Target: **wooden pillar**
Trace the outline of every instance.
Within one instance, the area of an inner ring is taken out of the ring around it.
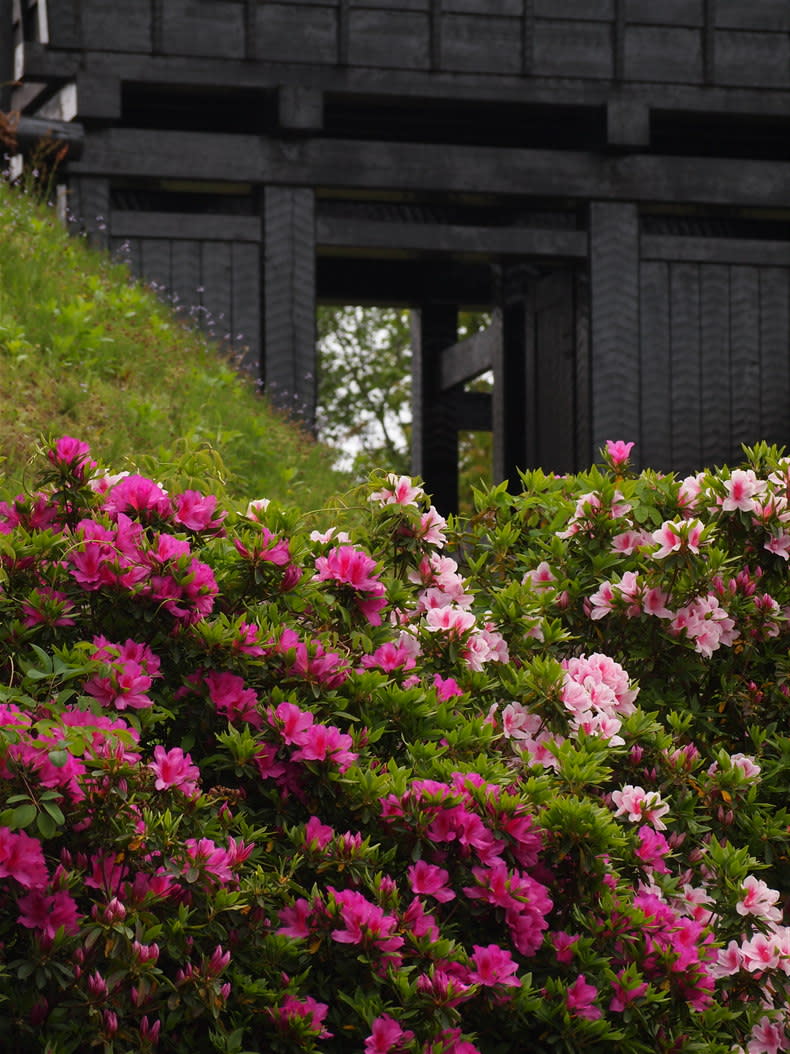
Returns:
[[[11,84],[14,78],[14,45],[13,22],[13,0],[0,0],[0,111],[9,112],[11,103]]]
[[[315,254],[315,211],[313,190],[278,186],[266,186],[263,193],[263,377],[268,395],[277,405],[301,417],[308,428],[314,425],[316,403]]]
[[[590,384],[592,408],[592,458],[608,439],[640,441],[639,308],[639,223],[636,206],[629,203],[594,202],[590,206],[589,235],[589,254],[591,315]]]
[[[443,349],[457,342],[458,306],[428,302],[413,313],[412,334],[412,471],[423,478],[437,508],[444,515],[457,510],[459,477],[458,464],[458,392],[451,390],[441,392],[440,356]]]
[[[530,453],[534,455],[534,417],[527,403],[527,370],[532,351],[528,322],[529,313],[527,300],[529,293],[527,272],[522,264],[503,269],[499,295],[502,330],[501,339],[494,352],[493,368],[494,378],[493,403],[493,469],[495,483],[507,479],[512,487],[518,487],[519,478],[517,470],[530,464]]]

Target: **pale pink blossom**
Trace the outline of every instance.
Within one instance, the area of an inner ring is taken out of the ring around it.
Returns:
[[[631,822],[646,822],[651,824],[658,830],[666,830],[666,825],[662,819],[669,811],[669,805],[663,802],[660,795],[656,792],[648,792],[642,787],[629,784],[611,794],[612,800],[616,808],[615,816],[625,816]]]
[[[529,585],[535,590],[542,590],[550,587],[556,580],[555,574],[553,574],[547,561],[542,561],[537,568],[526,572],[522,579],[522,584]]]
[[[454,637],[462,636],[475,626],[475,617],[472,613],[451,605],[439,608],[433,608],[427,611],[425,618],[425,624],[427,629],[433,632],[441,632]]]
[[[387,477],[388,486],[370,494],[368,500],[382,504],[395,504],[417,506],[417,499],[424,497],[425,493],[422,487],[414,485],[410,477],[390,473]]]
[[[776,922],[780,921],[782,916],[781,910],[776,907],[780,895],[778,891],[772,889],[762,880],[750,874],[744,881],[741,889],[743,896],[736,904],[736,911],[741,915],[751,915],[766,920]]]
[[[757,478],[753,470],[734,470],[729,480],[724,481],[724,486],[727,492],[727,496],[722,503],[722,511],[733,511],[738,510],[751,513],[755,505],[755,498],[762,496],[767,487],[767,482]]]
[[[788,1049],[786,1033],[782,1025],[771,1021],[767,1016],[763,1016],[752,1031],[750,1040],[747,1046],[747,1054],[773,1054]]]

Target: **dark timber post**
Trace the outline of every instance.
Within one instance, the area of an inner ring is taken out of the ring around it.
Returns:
[[[263,247],[264,295],[262,335],[263,339],[263,374],[267,393],[278,406],[300,415],[309,427],[315,419],[316,393],[315,266],[315,217],[314,194],[311,189],[267,185],[263,192]]]
[[[451,390],[442,393],[439,367],[441,351],[457,342],[457,306],[429,302],[422,305],[413,315],[412,336],[412,405],[413,409],[412,442],[412,469],[415,474],[422,476],[436,506],[442,514],[456,511],[458,503],[458,393]]]
[[[0,112],[6,112],[10,111],[11,89],[11,84],[14,78],[14,46],[13,23],[13,0],[0,0]]]
[[[590,205],[589,244],[591,298],[591,380],[593,413],[592,428],[593,458],[608,439],[640,440],[639,311],[639,221],[635,204],[594,202]]]
[[[493,462],[494,480],[499,481],[507,479],[514,487],[518,482],[517,469],[528,467],[528,436],[534,426],[526,404],[528,359],[532,351],[528,330],[528,280],[526,270],[522,264],[503,269],[500,291],[502,326],[502,336],[494,355],[493,428],[494,441]]]

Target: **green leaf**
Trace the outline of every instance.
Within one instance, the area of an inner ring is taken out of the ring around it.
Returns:
[[[27,802],[14,808],[11,814],[11,821],[10,825],[12,829],[16,829],[25,828],[31,824],[36,817],[38,812],[36,805],[31,802]]]

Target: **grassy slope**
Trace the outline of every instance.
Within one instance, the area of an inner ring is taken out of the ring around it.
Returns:
[[[303,509],[322,507],[332,494],[348,486],[346,480],[331,470],[332,455],[277,414],[198,333],[188,327],[152,293],[129,279],[128,270],[65,233],[50,210],[0,181],[0,455],[13,488],[24,478],[26,463],[41,436],[71,434],[90,443],[97,460],[114,468],[135,467],[155,472],[154,466],[169,466],[171,479],[180,473],[184,480],[218,460],[204,451],[207,445],[217,452],[225,469],[220,472],[230,496],[263,497],[294,503]]]

